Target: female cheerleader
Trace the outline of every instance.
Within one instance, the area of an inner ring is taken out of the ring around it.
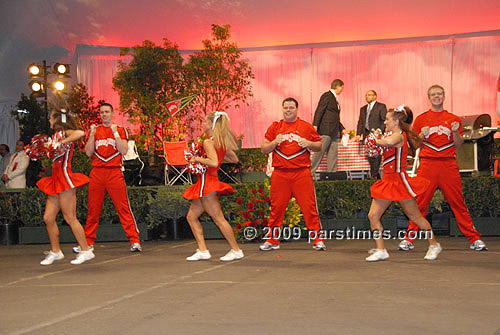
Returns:
[[[192,230],[198,246],[196,253],[185,259],[189,261],[207,260],[211,258],[210,253],[206,246],[202,227],[199,221],[199,217],[205,212],[209,214],[224,236],[232,249],[225,255],[219,259],[223,261],[230,261],[240,259],[244,257],[243,251],[239,247],[234,236],[233,229],[226,220],[223,214],[220,206],[219,197],[221,195],[234,193],[233,188],[229,185],[218,180],[217,172],[223,160],[233,163],[238,163],[238,158],[234,152],[237,148],[233,134],[228,124],[229,120],[226,113],[222,112],[215,112],[207,115],[205,122],[205,131],[210,138],[203,141],[203,149],[206,154],[206,158],[195,156],[189,162],[198,162],[207,166],[206,171],[200,176],[195,184],[187,189],[183,195],[186,199],[192,200],[190,208],[187,215],[187,220]]]
[[[61,146],[66,149],[59,150],[53,159],[52,176],[43,178],[37,182],[37,186],[48,195],[45,209],[44,218],[51,245],[51,250],[46,253],[46,258],[39,263],[42,265],[50,265],[55,261],[63,259],[64,255],[60,249],[59,238],[59,230],[56,221],[57,214],[61,211],[66,222],[70,226],[75,237],[81,249],[75,260],[71,260],[71,264],[81,264],[95,257],[92,251],[89,250],[85,237],[84,231],[76,216],[76,188],[87,184],[89,181],[88,177],[79,173],[73,173],[71,170],[71,162],[73,154],[74,142],[79,140],[84,136],[84,132],[80,128],[77,118],[63,109],[60,110],[54,109],[51,112],[49,122],[51,128],[57,132],[52,138],[52,142],[56,144],[55,146]],[[56,141],[57,137],[60,141]]]
[[[380,234],[375,240],[376,248],[369,251],[370,255],[365,260],[370,262],[387,259],[389,255],[385,248],[382,236],[383,227],[380,220],[385,211],[393,201],[397,201],[409,219],[416,223],[420,229],[430,232],[429,248],[424,259],[429,260],[435,260],[442,249],[435,239],[430,223],[420,214],[415,197],[423,192],[429,183],[426,179],[419,177],[409,178],[406,172],[406,161],[408,150],[408,138],[415,149],[421,145],[421,139],[411,130],[410,125],[413,119],[412,111],[408,107],[401,106],[396,109],[390,109],[385,119],[386,130],[390,135],[385,138],[376,140],[377,144],[383,147],[387,147],[383,154],[383,178],[375,183],[371,188],[372,201],[368,217],[370,222],[371,230]]]

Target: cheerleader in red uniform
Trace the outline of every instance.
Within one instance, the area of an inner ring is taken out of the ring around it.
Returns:
[[[378,146],[387,147],[383,154],[383,179],[376,182],[371,188],[372,202],[368,216],[372,231],[381,235],[375,237],[376,249],[372,249],[365,261],[380,261],[389,257],[382,238],[383,227],[380,220],[383,214],[393,201],[397,201],[407,216],[422,229],[431,232],[429,241],[429,248],[424,259],[429,260],[435,260],[442,249],[440,245],[435,239],[429,222],[420,214],[415,197],[423,192],[429,186],[429,181],[420,177],[409,178],[406,172],[406,161],[408,150],[408,138],[414,146],[418,147],[421,142],[418,137],[409,127],[414,116],[409,108],[402,106],[398,108],[389,110],[385,121],[386,129],[390,136],[376,140]]]
[[[217,172],[223,160],[233,163],[238,163],[238,158],[234,152],[237,148],[232,131],[229,127],[227,114],[223,112],[215,112],[207,115],[205,123],[205,131],[211,137],[203,142],[203,148],[207,158],[196,156],[192,157],[190,162],[198,162],[207,166],[206,171],[200,175],[196,183],[185,191],[183,195],[186,199],[192,200],[190,208],[187,215],[187,220],[192,230],[198,246],[196,253],[185,259],[189,261],[207,260],[211,258],[210,253],[206,246],[202,227],[199,221],[199,217],[205,212],[209,214],[224,236],[232,249],[226,255],[220,258],[223,261],[230,261],[240,259],[244,257],[243,251],[239,247],[234,236],[233,229],[225,218],[220,207],[219,196],[221,195],[234,193],[233,187],[218,180]]]
[[[84,132],[79,128],[77,119],[72,114],[68,113],[64,110],[52,110],[49,121],[50,127],[57,132],[49,142],[50,147],[49,154],[53,159],[52,176],[43,178],[37,182],[37,186],[48,195],[45,209],[44,218],[51,245],[51,250],[46,253],[46,258],[39,263],[42,265],[49,265],[56,261],[64,258],[59,242],[59,230],[56,221],[57,214],[61,211],[66,222],[70,226],[75,237],[80,246],[81,250],[75,259],[71,261],[71,264],[81,264],[95,257],[92,251],[89,250],[85,237],[84,231],[76,216],[76,188],[83,186],[89,182],[88,176],[78,173],[71,172],[71,162],[73,154],[74,142],[79,140],[84,136]]]

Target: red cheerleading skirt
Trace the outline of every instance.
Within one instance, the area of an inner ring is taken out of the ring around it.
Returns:
[[[70,165],[64,164],[64,161],[60,160],[53,161],[52,176],[43,178],[38,181],[36,185],[40,188],[40,190],[49,195],[57,195],[67,190],[83,186],[89,182],[89,178],[85,175],[80,173],[72,173]]]
[[[183,192],[183,197],[190,200],[198,199],[211,193],[215,192],[219,195],[223,195],[232,194],[236,191],[228,184],[224,183],[219,180],[217,176],[204,174],[199,176],[197,182]]]
[[[383,178],[372,185],[370,189],[372,198],[380,199],[382,200],[397,201],[408,200],[422,194],[430,185],[430,181],[422,177],[409,177],[405,171],[401,173],[384,173]]]

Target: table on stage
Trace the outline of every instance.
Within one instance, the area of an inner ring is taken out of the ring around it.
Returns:
[[[338,150],[337,171],[347,171],[347,179],[364,179],[369,177],[370,167],[367,157],[365,145],[356,141],[349,141],[346,146],[342,145],[340,141],[337,142]],[[326,153],[325,153],[316,172],[327,172],[327,166]]]

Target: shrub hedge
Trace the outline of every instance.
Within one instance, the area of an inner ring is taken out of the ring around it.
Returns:
[[[324,181],[315,183],[318,206],[320,216],[324,218],[355,218],[366,217],[371,201],[369,189],[373,182],[367,181]],[[188,186],[155,186],[153,187],[128,187],[129,198],[135,218],[139,222],[154,226],[161,224],[167,218],[173,218],[185,215],[190,203],[182,198],[182,193]],[[21,191],[0,191],[0,212],[2,221],[18,221],[21,226],[43,226],[43,218],[46,196],[39,190],[35,188],[29,188]],[[500,217],[500,178],[489,177],[463,178],[464,197],[472,217]],[[264,187],[264,183],[245,183],[233,185],[236,194],[221,197],[221,206],[229,220],[237,214],[232,212],[236,199],[240,197],[244,199],[248,198],[248,190]],[[119,219],[110,198],[106,196],[101,215],[100,224],[119,224]],[[83,187],[77,191],[77,216],[81,223],[85,223],[87,214],[87,207],[88,187]],[[401,212],[394,203],[389,209],[386,215],[397,215]],[[64,222],[60,214],[57,219],[59,224]],[[438,204],[434,208],[443,207]]]

